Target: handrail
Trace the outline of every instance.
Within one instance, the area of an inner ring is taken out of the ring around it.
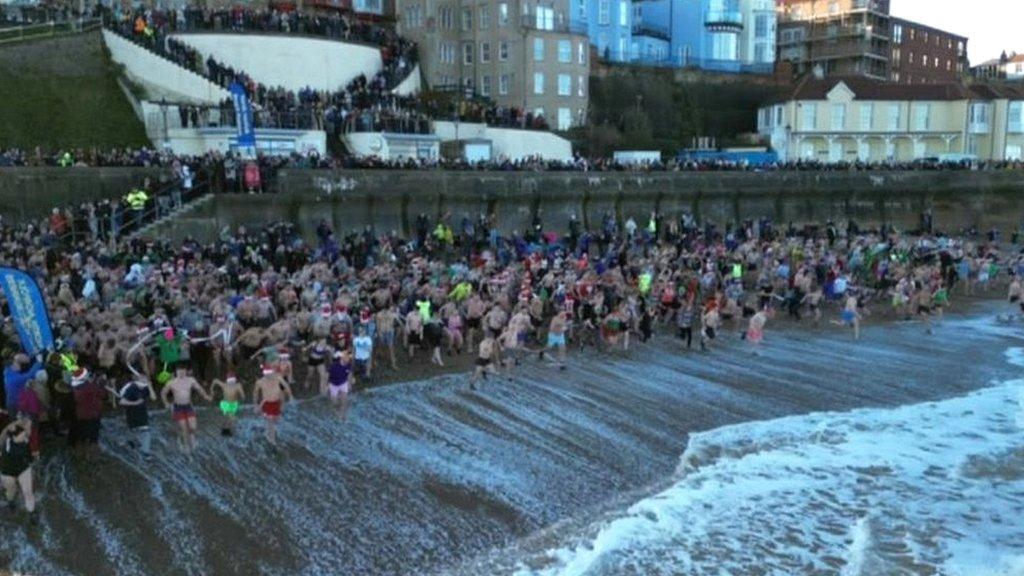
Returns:
[[[208,192],[210,185],[208,179],[198,180],[189,191],[182,189],[182,181],[176,180],[168,183],[151,194],[143,210],[139,213],[128,208],[120,209],[120,222],[119,229],[115,234],[109,222],[101,227],[112,230],[103,240],[116,240],[133,236],[150,224],[154,223],[161,218],[175,213],[195,200],[203,196]],[[83,239],[88,239],[92,233],[88,228],[79,230],[75,226],[75,219],[72,219],[66,232],[58,237],[58,242],[65,245],[72,245]],[[169,197],[177,188],[182,194],[180,206],[165,208],[159,204],[159,199]],[[121,202],[119,197],[115,202]]]
[[[0,45],[32,40],[36,39],[62,36],[87,32],[99,29],[102,25],[101,19],[96,18],[91,19],[83,19],[59,21],[50,21],[46,23],[21,26],[6,27],[0,28]]]

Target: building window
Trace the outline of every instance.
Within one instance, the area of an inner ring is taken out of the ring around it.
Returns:
[[[586,77],[581,75],[577,77],[577,96],[581,98],[585,96]]]
[[[498,7],[498,24],[501,28],[507,26],[509,17],[508,12],[508,3],[500,3]]]
[[[784,110],[783,106],[775,106],[775,126],[782,126],[783,122],[784,114]]]
[[[913,130],[918,131],[925,131],[929,129],[930,104],[925,103],[918,103],[914,105],[913,126]]]
[[[922,66],[924,66],[926,67],[928,63],[928,59],[927,55],[922,55],[921,60]]]
[[[481,42],[480,47],[480,63],[489,63],[491,59],[490,52],[490,46],[488,42]]]
[[[545,57],[545,43],[543,38],[535,37],[533,44],[534,48],[533,51],[534,57],[534,61],[538,62],[542,62]]]
[[[499,85],[498,90],[500,95],[507,95],[509,92],[510,77],[506,74],[499,76]]]
[[[805,103],[802,109],[803,115],[802,122],[804,130],[815,130],[817,127],[817,115],[816,104],[810,103],[812,104]]]
[[[543,30],[550,31],[554,29],[553,20],[554,22],[554,9],[550,7],[544,7],[538,6],[536,12],[536,28],[539,30]]]
[[[1010,102],[1008,114],[1008,131],[1015,133],[1020,133],[1024,132],[1024,101]]]
[[[629,25],[629,3],[625,0],[620,0],[618,6],[619,4],[619,25],[624,27]]]
[[[491,77],[486,75],[481,77],[480,90],[480,94],[483,96],[491,96]]]
[[[969,115],[971,124],[980,125],[984,125],[988,123],[988,105],[984,103],[973,103],[970,107]]]
[[[760,38],[766,38],[768,35],[768,26],[769,18],[767,14],[757,14],[755,17],[755,37]]]
[[[834,131],[841,131],[845,129],[845,122],[846,104],[832,104],[831,111],[831,129]]]
[[[578,64],[583,65],[586,63],[586,54],[587,46],[586,42],[581,41],[578,45]]]
[[[598,24],[604,26],[610,25],[610,0],[599,0],[598,11]]]
[[[448,43],[442,43],[440,49],[440,59],[442,63],[447,64],[455,64],[455,45]]]
[[[859,108],[860,112],[860,129],[868,131],[873,129],[873,105],[870,103],[861,103]]]
[[[463,65],[469,65],[473,63],[473,43],[469,42],[465,42],[463,45]]]
[[[755,45],[755,53],[754,58],[756,63],[766,62],[766,55],[767,53],[765,45],[760,43]]]
[[[568,130],[571,126],[571,110],[568,108],[559,108],[557,115],[557,130],[563,131]]]
[[[543,72],[534,72],[534,95],[544,95],[544,82],[545,78]]]
[[[508,60],[509,50],[508,41],[501,41],[499,45],[499,52],[498,59],[503,62]]]
[[[490,7],[486,5],[480,7],[480,28],[485,29],[490,27]]]
[[[571,96],[571,76],[567,74],[558,74],[558,96]]]
[[[468,9],[462,10],[462,21],[461,23],[463,31],[470,31],[472,27],[472,12]]]
[[[572,63],[572,45],[570,40],[563,39],[558,41],[558,61],[561,63]]]

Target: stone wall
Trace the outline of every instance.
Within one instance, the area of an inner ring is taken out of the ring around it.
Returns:
[[[155,183],[169,176],[169,170],[159,168],[0,168],[0,213],[5,221],[22,221],[44,216],[54,207],[107,198],[120,198],[132,187],[141,184],[147,176]]]
[[[611,173],[565,173],[282,170],[273,195],[222,195],[159,232],[178,237],[188,233],[208,238],[223,226],[257,225],[280,220],[294,221],[310,238],[319,220],[326,218],[338,231],[356,230],[368,225],[409,234],[418,216],[450,213],[456,226],[464,215],[474,219],[481,213],[495,213],[506,232],[526,229],[538,213],[547,229],[564,230],[572,213],[593,228],[609,212],[621,220],[632,217],[642,224],[653,209],[673,219],[685,211],[721,224],[765,216],[780,224],[814,222],[851,217],[864,224],[886,222],[913,228],[922,209],[932,208],[937,226],[952,230],[968,226],[1009,228],[1019,226],[1024,218],[1024,172],[780,173],[662,173],[650,175]],[[158,183],[169,171],[157,168],[0,168],[0,212],[6,221],[42,217],[53,207],[102,198],[118,198],[149,175]]]
[[[936,225],[953,231],[966,226],[1016,228],[1024,218],[1024,174],[1015,172],[813,173],[673,173],[646,175],[621,174],[379,171],[335,171],[285,170],[280,173],[276,194],[261,196],[222,196],[174,224],[167,234],[209,236],[224,226],[256,225],[279,220],[294,221],[309,238],[321,219],[327,219],[337,231],[352,231],[371,224],[378,229],[411,233],[419,213],[434,217],[449,212],[457,226],[464,215],[474,219],[481,213],[495,213],[506,232],[526,229],[538,213],[546,228],[564,231],[572,213],[592,227],[599,226],[605,213],[612,213],[621,221],[631,216],[643,225],[652,209],[674,219],[685,211],[721,224],[767,216],[777,223],[820,223],[829,218],[853,218],[863,224],[892,223],[908,229],[916,226],[920,212],[928,207],[934,211]]]

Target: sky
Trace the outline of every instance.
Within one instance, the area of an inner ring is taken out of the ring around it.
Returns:
[[[1024,0],[891,0],[890,10],[893,15],[957,34],[968,37],[968,55],[972,64],[977,64],[986,60],[998,57],[1003,50],[1024,52]]]

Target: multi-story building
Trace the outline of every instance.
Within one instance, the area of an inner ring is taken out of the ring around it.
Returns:
[[[774,0],[744,0],[739,3],[745,25],[740,37],[739,56],[741,63],[754,66],[760,66],[770,69],[774,64],[776,58],[777,14]]]
[[[976,78],[983,79],[987,79],[1010,80],[1015,81],[1024,80],[1024,53],[1020,54],[1012,53],[1008,55],[1004,52],[999,58],[986,61],[976,66],[971,68],[971,75]]]
[[[595,50],[599,57],[606,61],[615,62],[628,62],[633,59],[632,48],[633,7],[632,0],[571,0],[569,16],[570,26],[574,29],[586,31]]]
[[[397,0],[398,33],[419,43],[420,61],[427,84],[434,89],[456,87],[462,91],[490,98],[499,106],[519,109],[544,117],[552,127],[562,130],[585,123],[589,95],[588,83],[590,60],[587,31],[569,23],[569,0],[540,3],[529,0],[514,3],[507,0],[451,0],[440,2],[425,0]]]
[[[791,63],[798,75],[817,70],[828,76],[862,76],[873,79],[909,83],[932,82],[947,82],[960,77],[964,73],[967,60],[967,38],[891,16],[889,0],[778,0],[778,60]]]
[[[891,42],[890,79],[895,82],[910,83],[955,81],[964,75],[967,65],[967,38],[917,23],[894,17],[891,21]]]
[[[634,0],[633,50],[636,62],[698,68],[729,72],[750,71],[770,72],[774,61],[775,12],[772,0]]]
[[[778,22],[778,60],[792,63],[796,74],[804,74],[817,69],[826,75],[860,75],[880,80],[888,80],[891,45],[889,35],[890,21],[888,0],[780,0]]]
[[[760,107],[757,128],[784,161],[859,162],[906,162],[918,159],[957,155],[985,160],[1024,160],[1024,87],[1007,85],[999,86],[981,84],[970,86],[958,83],[906,84],[885,83],[864,78],[820,79],[808,76],[787,94]]]

